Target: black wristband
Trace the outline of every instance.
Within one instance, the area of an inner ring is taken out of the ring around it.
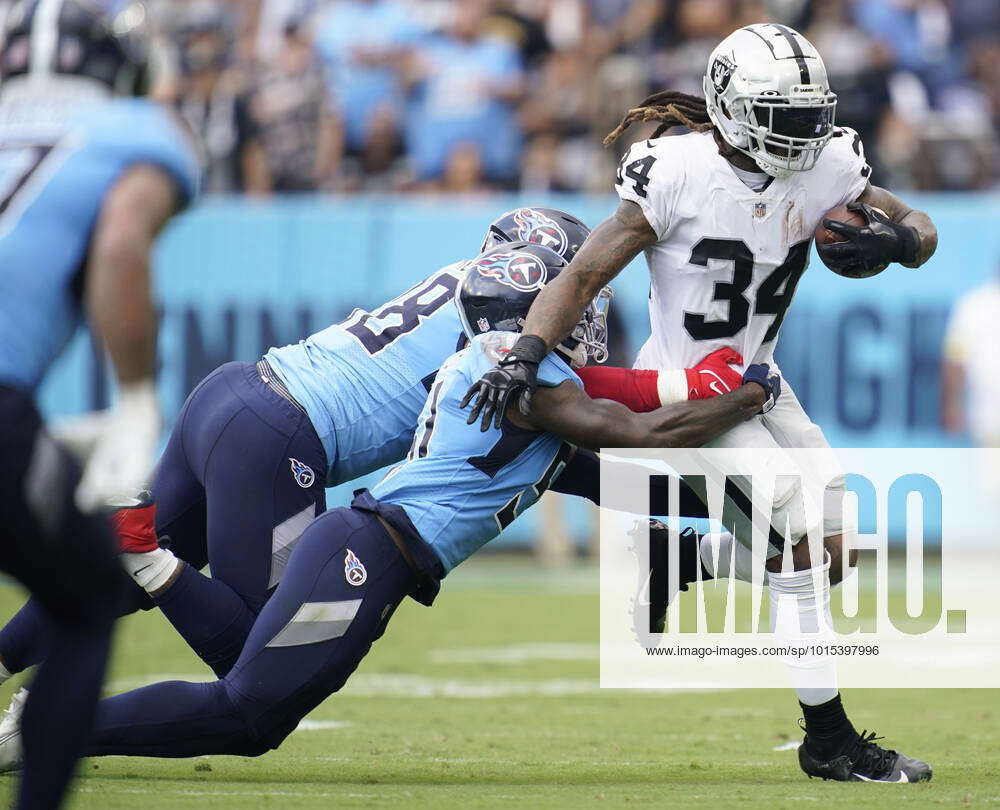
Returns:
[[[916,261],[919,250],[920,242],[920,238],[917,231],[914,227],[899,225],[897,223],[897,231],[900,236],[900,249],[897,261],[904,263],[912,263]]]
[[[523,362],[539,364],[548,353],[548,348],[545,342],[540,337],[533,335],[522,335],[515,343],[508,354],[500,364],[505,365],[517,362]]]

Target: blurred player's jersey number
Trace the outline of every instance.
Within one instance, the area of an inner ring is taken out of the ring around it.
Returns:
[[[0,233],[11,225],[10,216],[16,217],[26,206],[30,200],[33,185],[31,181],[38,176],[38,171],[52,151],[53,146],[49,144],[0,146],[0,229]]]

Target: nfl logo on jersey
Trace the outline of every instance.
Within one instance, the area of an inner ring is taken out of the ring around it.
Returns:
[[[766,217],[767,213],[767,206],[766,202],[755,202],[753,208],[753,216],[758,219],[762,219]]]

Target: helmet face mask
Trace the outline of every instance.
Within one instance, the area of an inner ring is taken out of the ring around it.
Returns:
[[[608,358],[608,336],[607,317],[613,295],[611,287],[603,287],[588,306],[581,320],[574,328],[570,336],[563,345],[573,341],[585,350],[585,357],[575,368],[581,367],[589,361],[599,364],[606,362]],[[574,356],[574,363],[579,359]],[[571,350],[576,352],[576,346]]]
[[[761,170],[775,177],[812,169],[833,134],[837,96],[829,90],[825,67],[817,51],[804,37],[784,26],[760,24],[739,29],[728,37],[713,51],[703,85],[709,116],[722,138],[736,150],[754,159]]]
[[[836,103],[836,96],[828,92],[822,100],[810,98],[806,104],[796,104],[793,98],[763,95],[749,101],[750,111],[747,124],[749,143],[756,147],[751,154],[760,165],[763,160],[768,167],[760,166],[767,172],[782,172],[807,171],[814,167],[822,151],[832,136]]]

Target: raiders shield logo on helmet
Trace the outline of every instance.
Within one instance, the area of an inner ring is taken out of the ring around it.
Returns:
[[[730,83],[735,67],[734,63],[724,54],[720,54],[716,59],[711,68],[711,77],[713,85],[718,93],[723,93]]]

